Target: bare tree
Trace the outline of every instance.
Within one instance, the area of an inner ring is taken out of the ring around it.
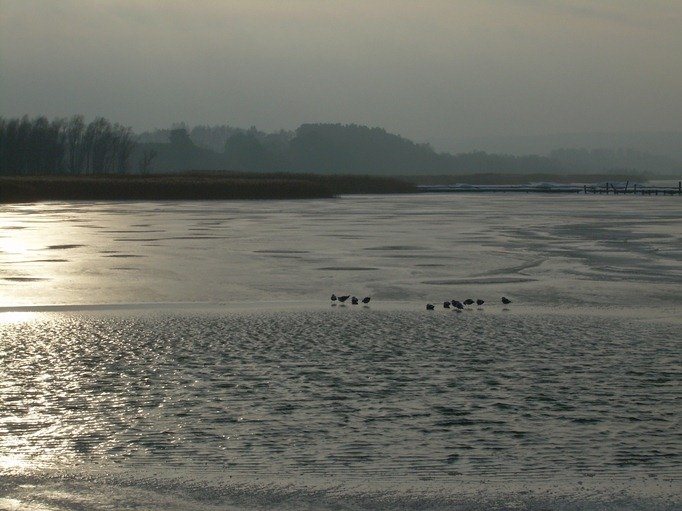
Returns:
[[[151,172],[152,164],[153,159],[157,156],[157,151],[153,149],[144,149],[141,157],[139,161],[139,170],[141,174],[148,174]]]
[[[22,174],[31,173],[54,174],[66,172],[71,173],[107,173],[114,172],[123,173],[129,170],[130,157],[135,146],[132,129],[118,124],[113,125],[105,118],[98,118],[86,126],[81,116],[75,116],[68,120],[58,118],[50,121],[44,115],[31,120],[27,116],[6,120],[0,117],[0,174]]]
[[[126,173],[129,169],[129,159],[136,144],[133,138],[133,134],[130,128],[115,124],[113,130],[113,151],[114,171],[118,173]]]
[[[67,123],[65,128],[66,134],[67,156],[67,172],[74,174],[79,174],[83,172],[84,159],[83,148],[83,140],[85,128],[85,124],[82,116],[76,115],[71,118]]]

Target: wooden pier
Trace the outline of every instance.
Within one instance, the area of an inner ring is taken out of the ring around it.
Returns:
[[[562,184],[510,185],[417,185],[419,192],[432,193],[548,193],[575,194],[624,195],[671,196],[675,195],[682,196],[682,181],[678,182],[678,187],[647,186],[635,184],[631,186],[629,182],[616,184],[608,182],[601,184],[568,185]]]
[[[677,187],[667,187],[645,186],[635,184],[631,187],[629,187],[629,180],[623,188],[618,188],[612,183],[607,182],[604,186],[588,185],[583,185],[583,194],[609,194],[654,195],[682,195],[682,181],[679,181]]]

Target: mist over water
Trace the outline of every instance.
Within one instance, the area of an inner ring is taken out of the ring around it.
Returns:
[[[680,505],[680,299],[682,287],[682,211],[677,198],[436,195],[395,197],[349,197],[328,201],[60,204],[3,206],[0,245],[0,509],[619,509],[678,509]],[[330,306],[330,293],[373,296],[370,306]],[[486,304],[458,313],[441,308],[443,299],[485,298]],[[502,294],[514,300],[507,308],[498,301]],[[436,311],[424,311],[426,300],[438,305]]]

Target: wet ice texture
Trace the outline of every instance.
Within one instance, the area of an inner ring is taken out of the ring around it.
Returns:
[[[41,314],[0,325],[0,363],[4,369],[0,390],[0,467],[5,463],[6,485],[33,480],[25,475],[78,473],[78,484],[103,484],[99,476],[112,483],[150,491],[165,483],[183,498],[194,492],[194,484],[210,485],[217,493],[203,504],[224,503],[259,494],[260,508],[270,505],[293,488],[309,487],[306,494],[292,497],[294,509],[304,505],[298,498],[310,499],[314,508],[326,507],[322,498],[346,504],[362,497],[361,509],[451,506],[465,502],[464,488],[477,488],[482,509],[509,509],[490,505],[499,489],[511,485],[526,505],[538,498],[538,484],[560,493],[570,487],[564,509],[604,509],[614,486],[622,484],[628,489],[615,509],[639,509],[636,498],[644,499],[643,509],[675,508],[675,487],[681,480],[679,325],[587,317],[454,314],[338,308],[321,312],[126,314]],[[592,485],[589,496],[580,494],[584,480]],[[240,485],[246,482],[259,487],[250,494]]]
[[[682,291],[682,209],[678,198],[560,196],[421,195],[381,197],[348,197],[335,200],[283,201],[128,203],[60,203],[3,206],[0,236],[0,306],[47,304],[74,304],[202,301],[206,302],[326,300],[332,291],[374,296],[376,301],[434,301],[480,295],[489,301],[509,294],[526,304],[599,307],[622,306],[680,307]]]
[[[678,197],[428,196],[354,197],[323,201],[116,203],[3,205],[0,212],[0,509],[87,509],[265,509],[680,510],[680,307],[682,303],[682,210]],[[426,312],[423,303],[471,297],[486,299],[484,310]],[[330,292],[373,297],[370,307],[329,307]],[[67,304],[60,312],[36,313],[36,305]],[[502,311],[499,296],[512,297],[510,311]],[[145,302],[185,302],[171,306]],[[188,307],[194,301],[213,304]]]

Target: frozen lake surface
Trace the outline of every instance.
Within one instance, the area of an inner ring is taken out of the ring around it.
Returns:
[[[73,509],[322,509],[623,510],[680,509],[681,401],[682,205],[678,197],[504,196],[434,194],[425,196],[353,197],[319,201],[124,203],[84,203],[1,206],[0,261],[0,509],[52,510]],[[330,293],[373,296],[370,306],[330,306]],[[484,298],[487,304],[458,313],[441,308],[444,299]],[[506,308],[498,301],[503,294],[514,301]],[[427,300],[438,305],[436,311],[423,310]]]

